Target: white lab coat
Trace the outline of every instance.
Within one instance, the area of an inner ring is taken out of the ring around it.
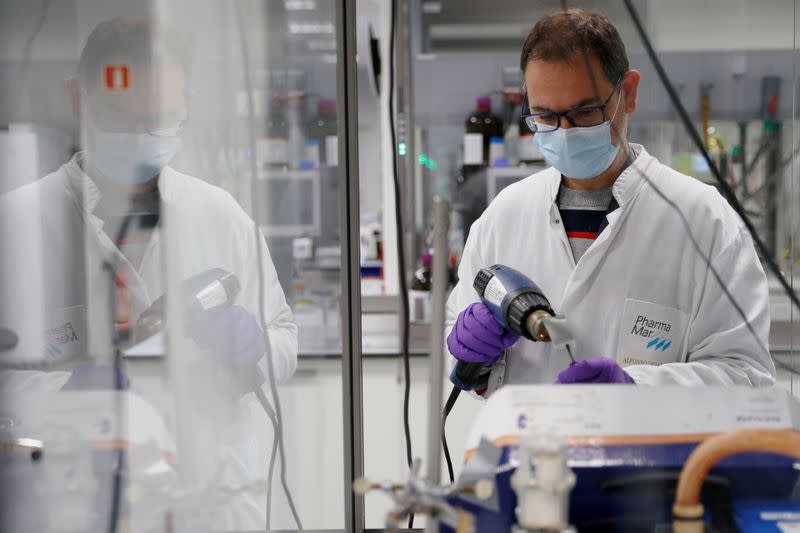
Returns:
[[[460,311],[479,299],[471,284],[481,268],[501,263],[519,270],[539,285],[557,313],[567,316],[574,330],[573,354],[577,360],[603,356],[615,358],[638,384],[740,384],[763,386],[775,383],[775,368],[768,351],[769,309],[767,280],[744,223],[715,189],[661,164],[638,145],[633,145],[637,158],[615,181],[612,192],[620,207],[608,215],[608,225],[576,264],[555,202],[562,176],[552,166],[504,189],[471,228],[459,269],[459,281],[447,303],[447,331],[448,335]],[[548,343],[534,343],[523,338],[506,351],[505,361],[491,373],[490,391],[503,383],[527,384],[552,383],[569,362],[567,352]],[[658,195],[648,180],[678,206],[698,243],[751,323],[755,336],[749,330],[691,242],[679,214]]]
[[[105,259],[128,263],[103,229],[103,222],[92,213],[99,200],[99,191],[77,162],[81,154],[55,172],[0,199],[0,323],[20,333],[20,344],[12,354],[4,354],[5,361],[38,363],[43,356],[57,361],[84,354],[108,362],[111,330],[109,303],[110,275],[102,268]],[[133,265],[135,273],[127,279],[133,320],[164,292],[163,244],[170,246],[178,260],[177,271],[182,279],[218,266],[238,275],[242,290],[236,302],[259,318],[259,283],[258,260],[253,222],[226,191],[166,167],[161,173],[159,184],[163,204],[174,208],[175,233],[180,241],[165,243],[161,227],[155,228],[140,265]],[[238,400],[211,385],[196,396],[190,423],[198,441],[217,458],[208,457],[209,470],[199,474],[199,483],[215,483],[236,489],[264,480],[271,443],[256,438],[253,421],[255,397],[251,393]],[[268,332],[277,381],[285,381],[293,375],[297,362],[297,332],[263,237],[262,241],[265,308],[264,323]],[[220,513],[215,527],[245,529],[264,528],[264,487],[255,487],[252,494],[243,491]],[[22,371],[4,374],[3,381],[15,390],[36,389],[48,393],[61,387],[68,375],[64,372],[41,373]],[[54,354],[41,332],[48,331],[70,320],[76,332],[87,331],[86,338],[60,346],[61,352]],[[197,375],[198,382],[215,378],[209,368],[200,366],[186,370]]]

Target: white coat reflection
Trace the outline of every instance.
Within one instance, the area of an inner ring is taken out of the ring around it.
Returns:
[[[115,420],[114,389],[128,388],[123,404],[130,431],[128,442],[157,448],[158,453],[143,452],[146,460],[170,473],[175,457],[187,473],[166,498],[185,497],[172,510],[204,521],[204,528],[263,529],[266,463],[272,443],[256,437],[252,417],[261,416],[251,391],[261,380],[242,379],[267,372],[263,328],[267,329],[277,381],[289,379],[296,369],[297,331],[264,241],[252,221],[228,193],[197,178],[174,171],[168,165],[181,148],[181,133],[187,120],[189,54],[180,41],[169,33],[160,34],[145,19],[121,18],[101,23],[90,35],[81,56],[78,79],[71,83],[72,101],[79,106],[85,149],[55,172],[0,198],[0,325],[16,333],[16,345],[2,353],[4,404],[0,426],[6,438],[44,434],[49,423],[32,424],[30,419],[47,420],[52,407],[82,400]],[[115,345],[123,353],[146,337],[136,323],[166,291],[166,271],[180,278],[184,331],[169,331],[177,346],[180,375],[169,375],[166,394],[180,397],[168,406],[154,406],[141,399],[135,377],[112,370]],[[85,492],[100,499],[90,502],[72,501],[73,507],[92,505],[92,513],[73,518],[76,530],[106,530],[109,487],[86,480]],[[84,421],[62,419],[65,446],[87,462],[94,450],[81,448],[81,441],[92,440]],[[234,277],[236,290],[218,292],[210,311],[200,312],[190,304],[215,275]],[[64,530],[41,516],[33,525],[38,530]],[[263,320],[259,312],[260,289],[265,302]],[[165,524],[163,514],[153,519],[153,524]],[[35,497],[29,490],[17,498]],[[263,250],[260,264],[257,237]]]

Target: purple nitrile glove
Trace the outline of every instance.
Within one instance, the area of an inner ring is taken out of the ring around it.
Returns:
[[[456,359],[472,363],[482,363],[488,367],[493,365],[502,355],[505,349],[517,342],[519,336],[506,330],[494,317],[484,303],[474,303],[460,313],[452,330],[447,339],[448,350]]]
[[[615,360],[605,357],[598,357],[579,361],[571,365],[560,373],[555,383],[560,384],[589,383],[611,383],[634,384],[634,380],[619,366]]]
[[[104,363],[87,362],[77,365],[66,382],[62,387],[62,390],[127,390],[130,386],[130,381],[126,374],[121,369],[117,372],[112,364]]]
[[[236,367],[243,367],[256,364],[263,356],[265,352],[265,347],[263,331],[255,317],[248,311],[242,307],[234,305],[222,308],[206,314],[194,326],[193,336],[200,347],[224,359],[225,364]]]

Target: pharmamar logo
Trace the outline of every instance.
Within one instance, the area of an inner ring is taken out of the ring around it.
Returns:
[[[672,344],[671,340],[666,337],[656,337],[648,341],[645,348],[649,350],[659,351],[663,352],[667,350]]]

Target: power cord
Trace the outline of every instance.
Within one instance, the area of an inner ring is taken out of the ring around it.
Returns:
[[[262,326],[268,367],[268,377],[275,407],[274,412],[261,388],[256,390],[257,397],[273,425],[275,442],[268,472],[268,477],[274,474],[274,450],[276,442],[281,462],[281,483],[298,529],[302,531],[303,527],[286,480],[286,466],[281,407],[277,387],[272,350],[265,320],[265,297],[264,292],[265,282],[263,268],[263,241],[258,225],[258,216],[259,202],[252,202],[255,215],[253,219],[254,237],[256,241],[259,296],[259,318]],[[248,129],[250,149],[249,161],[253,184],[257,181],[258,171],[255,158],[256,144],[254,100],[249,54],[240,2],[233,2],[235,19],[240,40],[240,46],[242,55],[248,115]],[[267,481],[268,487],[272,487],[272,476]],[[268,520],[271,515],[271,509],[267,509]],[[266,532],[270,531],[270,525],[267,521]],[[271,492],[268,504],[271,505]]]
[[[441,436],[443,451],[447,466],[449,478],[451,484],[455,484],[455,478],[453,465],[446,436],[446,421],[456,402],[462,390],[454,385],[446,402],[442,415],[442,423]]]
[[[390,7],[389,61],[388,72],[388,104],[389,124],[391,139],[392,168],[394,189],[394,199],[398,266],[399,288],[401,304],[401,347],[404,369],[404,387],[403,418],[407,465],[411,468],[413,459],[410,430],[409,416],[410,402],[410,358],[409,337],[410,333],[409,304],[405,264],[405,253],[402,202],[402,190],[397,168],[397,144],[394,111],[395,67],[396,15],[397,4],[396,0],[391,0]],[[409,528],[413,528],[414,516],[412,513],[409,517]]]
[[[122,341],[119,329],[116,327],[117,311],[117,284],[118,272],[116,266],[112,260],[106,260],[103,265],[110,278],[110,288],[109,301],[112,333],[113,363],[113,373],[115,397],[115,409],[117,421],[120,428],[125,428],[123,403],[119,393],[123,388],[123,382],[122,378],[123,372],[121,345]],[[109,533],[116,533],[118,526],[122,495],[122,472],[124,468],[125,456],[124,450],[121,446],[116,452],[115,462],[112,466],[112,487],[108,529]],[[131,219],[131,214],[127,213],[124,217],[115,237],[114,244],[119,249],[127,234]]]

